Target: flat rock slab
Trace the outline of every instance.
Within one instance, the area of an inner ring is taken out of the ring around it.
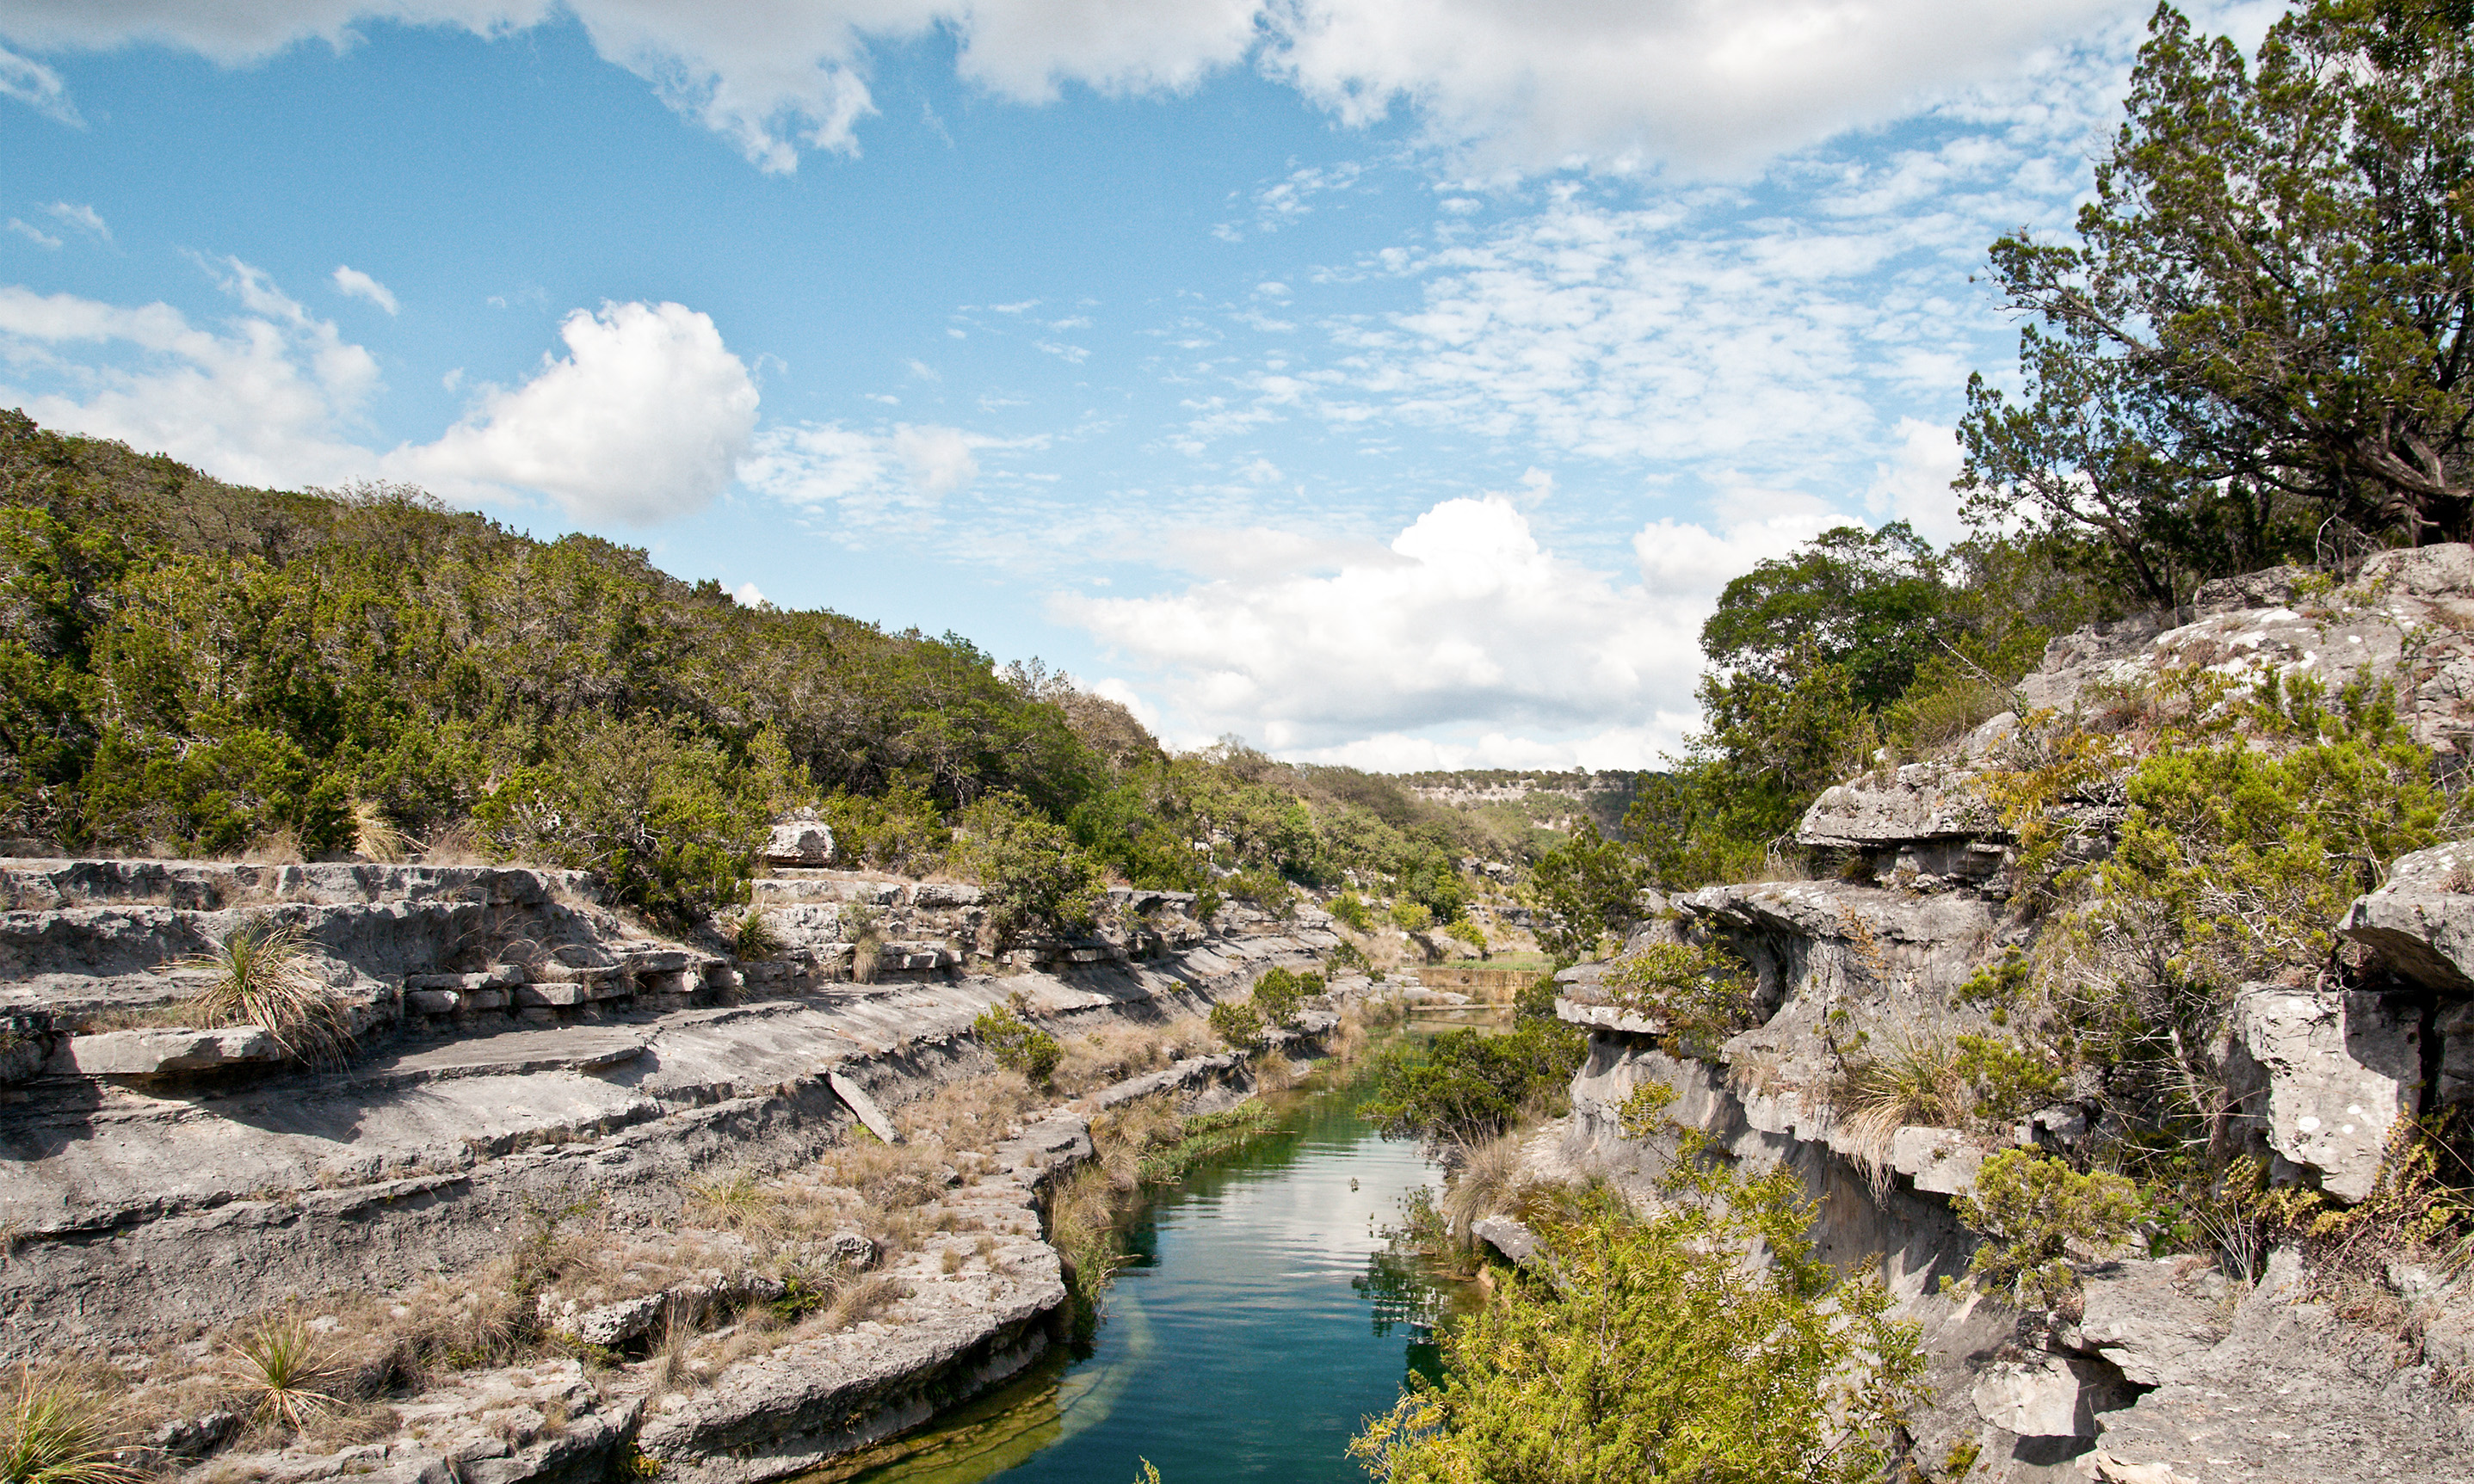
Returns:
[[[592,1070],[634,1061],[647,1049],[654,1036],[650,1028],[576,1026],[508,1032],[458,1041],[449,1044],[368,1064],[368,1074],[413,1073],[431,1075],[530,1073],[567,1069]]]
[[[140,1029],[74,1037],[65,1040],[56,1059],[61,1070],[82,1076],[144,1076],[210,1069],[232,1065],[279,1062],[284,1054],[265,1029],[255,1025],[215,1029]]]
[[[828,1073],[827,1082],[835,1095],[844,1103],[866,1128],[883,1143],[890,1145],[900,1142],[900,1137],[893,1123],[878,1105],[855,1080],[838,1071]]]

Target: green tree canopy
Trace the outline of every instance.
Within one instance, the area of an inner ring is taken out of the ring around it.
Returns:
[[[2127,582],[2153,603],[2174,603],[2203,577],[2253,569],[2312,549],[2328,516],[2383,539],[2462,539],[2474,533],[2474,402],[2467,335],[2474,300],[2474,12],[2467,0],[2319,0],[2272,26],[2252,65],[2228,39],[2199,37],[2171,6],[2159,7],[2132,81],[2126,121],[2097,171],[2073,244],[2014,235],[1993,246],[1992,274],[2010,305],[2033,317],[2022,333],[2020,396],[1973,376],[1961,434],[1969,517],[1990,527],[2015,522],[2095,535],[2111,548]]]
[[[1950,597],[1941,561],[1928,543],[1902,520],[1872,531],[1852,524],[1826,531],[1786,558],[1764,560],[1751,572],[1729,583],[1702,632],[1701,646],[1713,666],[1771,686],[1790,686],[1817,661],[1843,668],[1856,704],[1879,708],[1901,694],[1935,645],[1936,633]]]

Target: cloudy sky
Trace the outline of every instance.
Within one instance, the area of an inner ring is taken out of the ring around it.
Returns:
[[[768,602],[969,635],[1003,659],[1037,655],[1131,706],[1176,745],[1235,732],[1285,755],[1381,767],[1652,764],[1692,723],[1697,627],[1725,580],[1833,522],[1902,518],[1952,538],[1953,429],[1969,370],[2004,371],[2016,333],[1972,275],[2001,231],[2066,225],[2119,101],[2148,7],[2131,0],[0,0],[0,405],[268,486],[405,480],[545,537],[580,529],[646,547],[664,568]],[[2196,9],[2195,15],[2249,42],[2278,6]]]

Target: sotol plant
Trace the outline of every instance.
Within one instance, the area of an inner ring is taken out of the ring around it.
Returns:
[[[31,1367],[21,1367],[19,1388],[0,1437],[0,1484],[136,1484],[142,1475],[115,1459],[123,1431],[100,1398],[61,1385],[38,1382]]]
[[[260,917],[247,922],[226,936],[215,948],[191,963],[212,973],[211,983],[189,1002],[189,1008],[206,1025],[255,1025],[264,1028],[288,1058],[312,1064],[341,1062],[352,1048],[352,1037],[342,1002],[309,958],[305,939],[298,928]]]

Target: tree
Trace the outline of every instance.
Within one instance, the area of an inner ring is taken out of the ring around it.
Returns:
[[[2079,212],[2076,246],[2011,235],[1993,245],[1992,273],[2010,304],[2036,317],[2023,331],[2019,400],[1973,376],[1961,433],[1969,518],[1988,527],[2015,521],[2100,537],[2146,598],[2170,605],[2204,576],[2257,567],[2311,547],[2318,521],[2333,515],[2384,539],[2462,539],[2474,532],[2474,391],[2467,333],[2474,307],[2474,11],[2467,0],[2319,0],[2271,27],[2252,68],[2230,40],[2195,37],[2185,17],[2160,6],[2132,81],[2127,121],[2096,170],[2094,198]]]
[[[1702,648],[1713,666],[1778,687],[1789,687],[1817,660],[1844,668],[1857,705],[1880,708],[1904,690],[1919,663],[1934,652],[1939,623],[1951,598],[1939,557],[1902,520],[1874,531],[1847,525],[1822,533],[1787,558],[1767,560],[1728,584],[1701,634]]]
[[[1546,852],[1534,865],[1528,896],[1537,917],[1536,933],[1541,946],[1559,966],[1568,965],[1590,953],[1601,937],[1628,930],[1638,910],[1635,898],[1647,882],[1645,868],[1637,852],[1601,835],[1593,822],[1583,819],[1565,843]]]

